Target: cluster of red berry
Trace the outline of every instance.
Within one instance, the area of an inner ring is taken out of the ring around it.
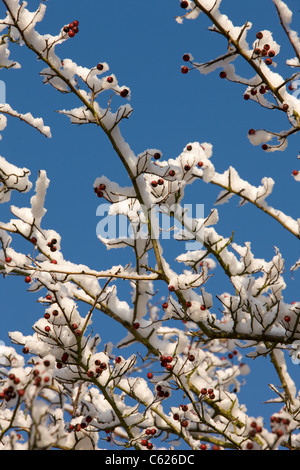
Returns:
[[[268,44],[264,44],[262,48],[261,48],[257,46],[254,50],[254,54],[255,58],[261,58],[265,57],[265,61],[266,65],[271,65],[273,61],[272,60],[272,59],[276,54],[274,50],[271,50],[271,46]],[[259,31],[256,35],[257,39],[260,40],[263,38],[263,33]]]
[[[187,428],[189,425],[189,421],[185,418],[187,417],[183,417],[183,419],[181,419],[181,425],[183,428]],[[178,421],[180,420],[180,416],[179,413],[174,413],[173,415],[173,419],[176,421]],[[180,405],[181,410],[182,410],[184,413],[188,411],[188,406],[186,405]]]
[[[170,394],[168,390],[163,390],[162,384],[161,386],[160,384],[156,386],[156,390],[157,390],[158,397],[163,398],[167,398],[171,395]]]
[[[73,21],[73,22],[68,25],[64,26],[63,31],[68,34],[69,37],[74,37],[79,31],[79,22],[76,20]]]
[[[171,356],[161,356],[160,358],[160,362],[162,367],[165,367],[166,370],[170,372],[171,371],[173,370],[173,367],[171,363],[173,362],[173,357]]]
[[[20,378],[15,375],[14,373],[10,373],[8,377],[9,381],[8,386],[3,389],[0,393],[0,401],[4,400],[8,402],[18,396],[23,397],[25,393],[25,388],[17,388],[20,383]],[[48,375],[44,375],[43,378],[40,375],[40,371],[36,367],[32,372],[33,377],[34,381],[33,380],[34,385],[39,386],[43,383],[46,384],[50,382],[50,378]],[[46,368],[50,366],[50,360],[44,360],[43,364]],[[28,348],[24,348],[23,351],[24,353],[28,353]],[[38,361],[35,365],[40,365]]]
[[[106,189],[106,185],[105,184],[101,184],[97,187],[94,187],[94,191],[96,195],[100,198],[103,197],[104,194],[103,193],[105,190]]]
[[[203,397],[208,395],[208,398],[212,400],[216,398],[215,397],[214,390],[212,388],[206,389],[207,388],[202,388],[200,392]]]
[[[141,441],[141,445],[145,447],[150,450],[153,448],[153,444],[150,442],[149,438],[147,439],[142,439]],[[145,431],[145,433],[148,437],[153,436],[156,434],[157,430],[155,428],[149,429],[151,428],[147,428]]]
[[[153,180],[151,183],[151,186],[155,188],[156,187],[159,185],[163,185],[164,184],[164,180],[161,178],[160,177],[157,181]]]
[[[58,249],[57,248],[55,245],[57,244],[57,240],[54,238],[49,242],[48,241],[47,245],[50,249],[51,252],[54,252]]]

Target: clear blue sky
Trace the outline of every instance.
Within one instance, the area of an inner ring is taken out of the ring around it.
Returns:
[[[80,33],[56,50],[60,58],[69,58],[84,66],[93,67],[100,61],[106,61],[121,84],[128,85],[132,91],[131,104],[134,110],[129,120],[120,126],[127,141],[135,152],[139,153],[148,148],[160,148],[166,158],[176,157],[189,141],[209,142],[213,144],[213,162],[217,171],[222,172],[230,165],[236,168],[241,177],[258,186],[263,176],[270,176],[277,182],[269,203],[294,217],[299,217],[299,187],[291,177],[292,170],[300,168],[297,156],[300,147],[296,137],[291,138],[287,151],[269,154],[250,144],[247,137],[248,129],[253,127],[279,131],[289,127],[281,113],[268,111],[243,100],[243,87],[219,79],[219,71],[204,77],[195,71],[186,75],[181,75],[182,55],[186,52],[191,52],[196,61],[203,62],[223,53],[226,47],[225,39],[206,30],[211,23],[203,16],[194,21],[186,21],[182,26],[176,23],[175,16],[182,14],[178,1],[149,2],[137,0],[108,2],[68,0],[57,2],[49,0],[45,20],[40,26],[40,31],[56,34],[63,25],[78,18]],[[46,125],[51,125],[53,138],[48,140],[23,123],[10,119],[1,142],[1,155],[13,164],[31,169],[33,184],[40,169],[45,169],[51,181],[46,204],[48,211],[44,219],[44,228],[56,229],[62,236],[62,248],[65,258],[98,269],[103,269],[132,259],[129,250],[107,251],[96,238],[96,211],[99,201],[94,195],[92,186],[96,177],[103,174],[122,185],[127,182],[125,173],[105,135],[93,126],[73,127],[67,118],[54,112],[62,108],[70,109],[78,104],[72,96],[62,95],[49,86],[43,85],[39,72],[41,65],[32,53],[23,48],[12,48],[12,57],[22,64],[22,70],[2,71],[0,79],[6,82],[8,103],[21,112],[30,112],[37,117],[43,117]],[[220,209],[220,221],[216,229],[225,236],[230,236],[234,229],[236,243],[252,242],[252,249],[256,256],[271,259],[277,245],[286,260],[286,274],[287,278],[286,301],[299,300],[299,271],[291,279],[289,268],[299,257],[299,242],[275,222],[249,205],[238,209],[238,199],[233,199]],[[18,330],[30,335],[32,325],[43,312],[34,295],[27,294],[23,278],[11,278],[0,282],[1,308],[0,339],[7,343],[7,331]],[[271,29],[277,42],[283,46],[277,62],[284,67],[284,76],[289,73],[284,65],[285,59],[294,56],[281,30],[272,0],[244,2],[237,0],[223,0],[221,8],[237,26],[248,20],[253,23],[252,36],[260,29]],[[253,370],[241,395],[247,403],[252,415],[263,413],[262,402],[272,396],[266,387],[269,382],[279,383],[269,367],[268,360],[261,358],[252,363],[248,361]],[[186,193],[186,202],[194,201],[205,204],[205,213],[208,214],[219,192],[216,188],[197,181]],[[104,341],[110,340],[110,323],[100,315],[95,325]],[[228,289],[228,283],[222,284],[222,276],[217,275],[206,288],[216,295]],[[298,0],[287,0],[288,5],[294,10],[294,29],[299,25],[300,12]],[[18,207],[29,204],[30,195],[13,195],[11,202]],[[180,251],[171,244],[163,251],[170,260]],[[254,73],[242,62],[236,71],[250,77]],[[8,220],[8,205],[0,207],[1,220]],[[117,96],[112,102],[115,109],[125,101]],[[291,363],[291,372],[295,375],[299,373],[297,367]],[[115,330],[117,337],[123,337],[124,331]],[[20,243],[26,252],[32,248]],[[33,1],[29,5],[37,6],[39,2]],[[5,10],[0,5],[1,17]]]

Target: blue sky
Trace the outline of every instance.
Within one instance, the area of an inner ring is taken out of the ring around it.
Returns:
[[[256,185],[267,175],[276,181],[274,192],[267,202],[294,217],[299,217],[299,187],[291,176],[292,170],[300,168],[297,156],[300,149],[298,137],[291,137],[287,151],[268,154],[250,144],[247,137],[248,129],[253,127],[279,131],[289,127],[282,113],[265,110],[243,99],[243,87],[219,79],[219,71],[207,76],[200,75],[196,70],[186,75],[181,74],[182,55],[189,51],[197,61],[203,62],[223,53],[226,47],[225,39],[209,32],[210,22],[202,15],[195,21],[187,21],[180,25],[175,21],[175,16],[182,14],[178,1],[142,2],[138,0],[106,2],[91,0],[86,9],[79,0],[49,1],[46,16],[39,30],[56,34],[62,26],[76,19],[80,22],[78,35],[56,50],[60,58],[69,58],[84,66],[93,67],[100,61],[107,62],[120,83],[131,87],[133,114],[121,126],[124,137],[135,152],[139,153],[148,148],[160,148],[165,158],[176,157],[189,141],[210,142],[214,145],[212,161],[220,173],[230,165],[236,168],[241,177]],[[126,263],[132,259],[129,250],[107,251],[96,238],[97,215],[96,210],[99,203],[93,192],[93,183],[97,176],[104,174],[122,185],[128,183],[127,177],[105,135],[93,126],[72,126],[67,118],[54,111],[74,107],[77,103],[72,96],[62,95],[48,85],[44,86],[39,73],[41,66],[32,53],[24,48],[12,48],[12,56],[22,64],[22,70],[1,71],[1,78],[6,84],[7,102],[21,112],[31,112],[35,117],[43,116],[45,124],[51,126],[53,138],[48,140],[23,123],[10,119],[0,144],[2,156],[15,165],[30,168],[33,183],[40,169],[45,169],[51,182],[47,195],[47,213],[44,219],[44,228],[52,228],[62,234],[62,248],[65,258],[98,269],[109,268],[112,264]],[[236,243],[251,241],[255,256],[272,259],[275,245],[280,249],[286,261],[286,301],[298,300],[300,272],[296,272],[292,280],[288,269],[299,257],[299,243],[277,223],[249,205],[239,209],[237,198],[220,208],[220,221],[216,229],[225,236],[230,236],[234,229]],[[43,313],[33,294],[27,294],[23,279],[11,278],[0,282],[2,324],[0,331],[0,338],[7,343],[7,331],[18,330],[30,335],[32,325]],[[223,0],[221,8],[237,26],[248,20],[253,23],[252,38],[261,29],[271,29],[277,42],[283,46],[277,61],[283,76],[291,73],[284,64],[285,59],[295,56],[281,29],[272,0],[244,2],[237,0]],[[241,395],[253,415],[263,413],[262,402],[272,396],[266,387],[269,382],[278,384],[267,359],[261,358],[249,364],[253,370]],[[197,181],[186,193],[186,202],[196,202],[205,204],[205,214],[209,213],[219,192],[218,188]],[[218,272],[208,287],[214,295],[228,289],[226,282]],[[94,326],[101,328],[100,334],[104,341],[110,340],[110,325],[105,318],[99,317]],[[20,207],[29,203],[30,195],[13,195],[11,203]],[[299,23],[298,0],[287,0],[288,5],[294,10],[294,29]],[[163,250],[170,261],[180,252],[172,243]],[[247,64],[239,63],[238,74],[253,75]],[[1,220],[8,221],[9,213],[7,205],[0,208]],[[112,105],[115,109],[125,100],[115,96]],[[291,372],[295,379],[298,369],[291,362]],[[16,242],[27,251],[32,247]],[[122,337],[125,332],[116,330],[116,336]],[[29,6],[37,6],[38,2],[32,1]],[[1,17],[5,10],[0,6]]]

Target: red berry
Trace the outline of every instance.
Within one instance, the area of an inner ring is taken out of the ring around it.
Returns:
[[[99,71],[103,70],[104,67],[102,63],[98,63],[96,67]]]
[[[191,59],[190,58],[189,54],[184,54],[183,57],[183,61],[187,62]]]
[[[160,185],[163,185],[164,183],[163,179],[159,178],[161,179],[158,179],[157,183]]]
[[[22,349],[22,351],[24,354],[28,354],[29,352],[29,348],[25,347]]]
[[[118,363],[120,363],[122,360],[123,359],[119,356],[115,358],[115,362]]]
[[[153,444],[149,442],[147,443],[147,447],[150,451],[153,447]]]
[[[161,154],[158,152],[156,152],[156,154],[155,152],[153,156],[155,160],[157,160],[161,158]]]
[[[188,6],[188,1],[183,0],[182,2],[181,0],[181,6],[180,4],[181,8],[186,9]]]
[[[52,300],[52,298],[50,294],[47,294],[45,298],[47,299],[45,300]]]
[[[78,27],[79,25],[79,21],[75,20],[74,22],[73,20],[73,25],[74,27]]]
[[[25,392],[25,390],[23,389],[19,389],[17,392],[20,397],[23,396],[24,396]]]
[[[69,354],[65,352],[66,353],[63,353],[61,360],[62,362],[66,362],[68,360],[69,356]]]
[[[297,170],[293,170],[292,174],[295,176],[297,176],[299,172]]]
[[[276,51],[270,50],[268,53],[269,57],[274,57],[276,55],[275,52]]]
[[[37,241],[36,237],[33,237],[30,239],[31,243],[36,244],[37,242]]]
[[[213,389],[211,388],[209,389],[208,390],[208,394],[212,394],[213,393]]]
[[[202,388],[201,390],[201,394],[204,395],[208,394],[207,393],[207,389],[206,388]]]
[[[107,79],[108,84],[109,83],[112,83],[113,81],[113,77],[109,76]]]
[[[283,105],[283,109],[284,111],[288,111],[289,107],[289,105],[285,103]]]
[[[147,377],[150,381],[153,377],[153,374],[150,372],[148,372]]]
[[[246,446],[248,450],[254,449],[253,448],[253,443],[250,441],[249,441]]]
[[[25,278],[25,282],[28,283],[30,283],[32,279],[31,278],[30,276],[26,276]]]
[[[261,51],[259,48],[255,48],[254,51],[255,54],[258,55],[262,52]]]
[[[12,258],[10,257],[6,257],[5,261],[6,263],[10,263],[12,260]]]
[[[152,187],[156,187],[157,186],[157,182],[156,181],[152,181],[151,184]]]
[[[169,172],[169,176],[173,176],[171,177],[175,176],[175,171],[174,170],[170,170]]]
[[[181,67],[181,71],[183,74],[187,74],[189,72],[189,68],[187,66],[183,66]]]
[[[184,427],[188,427],[189,424],[187,420],[183,420],[181,423],[181,426]]]
[[[255,134],[255,130],[254,129],[250,129],[248,132],[249,135],[254,135]]]
[[[203,165],[203,162],[201,161],[199,162],[198,163],[198,167],[200,167],[200,169]]]
[[[224,79],[228,76],[227,75],[225,71],[221,71],[223,72],[220,72],[220,78]]]
[[[55,260],[51,260],[52,265],[53,264],[57,264],[57,261]]]
[[[267,150],[268,149],[268,145],[267,144],[263,144],[262,147],[263,150]]]
[[[203,311],[207,309],[206,308],[205,305],[201,305],[200,309]]]
[[[269,51],[270,49],[270,45],[269,44],[265,44],[264,46],[264,50]]]
[[[170,292],[175,291],[175,287],[171,285],[172,286],[168,286],[170,287],[168,288]]]
[[[191,363],[192,362],[195,360],[195,356],[190,354],[188,355],[188,359]]]
[[[249,100],[250,99],[250,95],[248,94],[244,94],[244,98],[245,100]]]
[[[200,447],[201,450],[206,450],[207,449],[207,445],[205,444],[201,444]]]
[[[185,165],[184,168],[185,171],[189,171],[191,167],[189,166],[191,165]]]
[[[285,316],[284,319],[285,322],[289,323],[291,319],[290,316]]]
[[[134,328],[137,329],[141,326],[140,325],[138,322],[135,322],[133,325]]]
[[[69,37],[74,37],[76,33],[72,30],[74,29],[70,29],[68,32]]]
[[[262,39],[263,37],[263,33],[262,32],[258,32],[256,35],[256,36],[258,39]]]
[[[267,65],[271,65],[273,62],[271,58],[269,58],[265,59],[266,66]]]
[[[44,328],[46,332],[50,332],[51,329],[50,326],[47,326]]]
[[[189,308],[192,306],[192,303],[189,301],[186,302],[186,307]]]
[[[168,303],[166,302],[162,304],[162,308],[165,309],[169,308],[168,307]]]
[[[88,376],[88,377],[92,378],[94,376],[94,372],[90,370],[90,372],[89,370],[87,374]]]
[[[76,336],[79,336],[77,337],[81,336],[82,333],[81,330],[76,330],[75,332]]]

